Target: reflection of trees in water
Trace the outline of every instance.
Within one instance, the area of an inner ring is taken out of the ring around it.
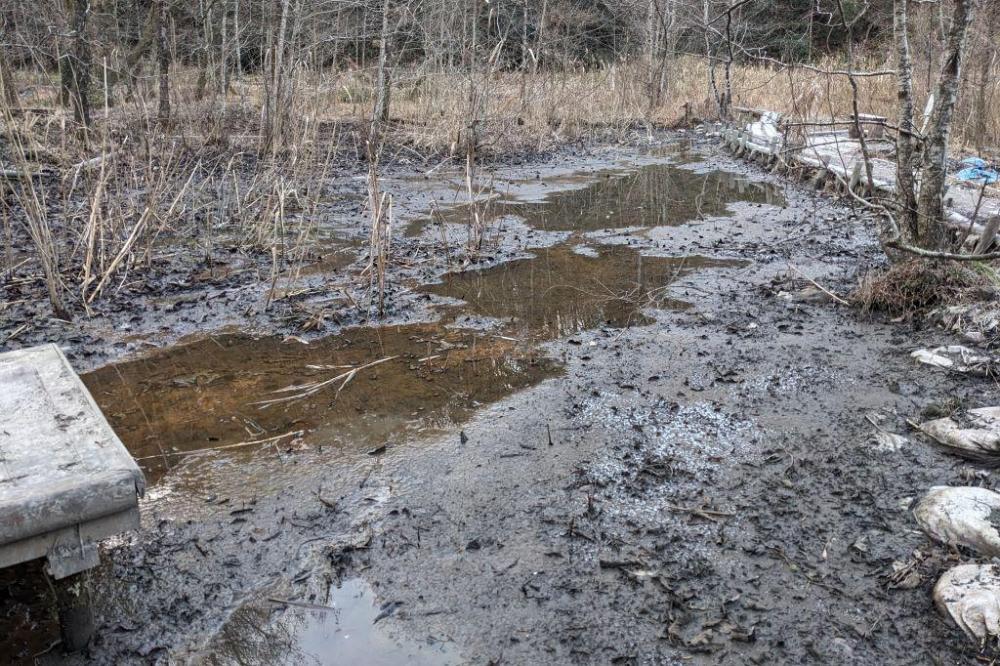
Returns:
[[[718,170],[699,172],[671,165],[660,164],[641,168],[625,175],[603,174],[594,183],[580,189],[555,191],[540,203],[497,202],[489,210],[492,225],[509,215],[523,218],[532,226],[553,231],[678,225],[707,217],[728,215],[728,203],[743,202],[782,205],[785,200],[780,188],[766,182],[755,182],[739,174]],[[467,224],[473,211],[467,204],[461,204],[435,212],[430,218],[439,223]],[[419,233],[428,219],[413,222],[406,235]]]
[[[695,257],[675,258],[647,256],[625,245],[602,246],[594,257],[579,253],[572,242],[534,251],[535,258],[511,261],[492,268],[447,275],[442,283],[428,288],[430,292],[463,300],[474,313],[504,321],[516,320],[529,337],[551,338],[604,324],[620,328],[647,321],[640,311],[645,307],[686,307],[684,303],[671,299],[667,287],[679,277],[704,268],[721,268],[739,264],[730,260]]]
[[[262,603],[248,603],[235,610],[210,645],[207,657],[201,662],[213,666],[259,666],[277,664],[319,664],[318,660],[302,651],[298,643],[299,632],[309,623],[308,614],[295,612],[280,613],[276,619],[272,619],[272,610]]]
[[[769,183],[753,182],[738,174],[722,171],[700,173],[672,166],[659,165],[642,169],[628,175],[607,177],[586,188],[558,193],[542,204],[527,204],[519,206],[517,212],[534,225],[552,230],[589,229],[677,225],[704,217],[727,215],[727,204],[742,201],[753,203],[783,203],[783,198],[779,190]]]

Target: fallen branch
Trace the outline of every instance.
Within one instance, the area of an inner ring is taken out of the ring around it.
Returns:
[[[668,504],[663,507],[671,511],[691,514],[702,518],[716,522],[721,518],[735,517],[735,513],[715,510],[704,508],[686,507]]]
[[[273,391],[279,393],[293,391],[302,391],[294,395],[251,403],[256,406],[264,407],[274,404],[293,401],[305,398],[338,381],[343,380],[337,391],[337,396],[354,377],[357,373],[363,370],[397,358],[398,354],[380,359],[347,371],[327,380],[301,385],[294,385]]]
[[[817,282],[803,273],[793,265],[789,264],[789,269],[795,272],[801,277],[811,283],[815,287],[837,302],[844,305],[850,305],[850,303],[822,286]]]

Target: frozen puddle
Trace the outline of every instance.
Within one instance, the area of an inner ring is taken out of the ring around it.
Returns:
[[[398,608],[392,603],[379,604],[371,587],[362,578],[345,580],[338,588],[331,588],[326,605],[291,602],[286,604],[273,600],[251,604],[236,611],[213,642],[203,663],[221,666],[230,664],[255,665],[260,664],[334,666],[360,665],[371,666],[396,666],[402,664],[418,666],[442,666],[461,663],[452,643],[429,637],[420,641],[393,636],[384,622]],[[287,612],[281,612],[282,607],[290,608]]]

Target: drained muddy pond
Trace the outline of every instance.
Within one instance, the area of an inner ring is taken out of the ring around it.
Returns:
[[[672,282],[699,270],[739,267],[741,261],[694,256],[674,257],[647,256],[629,245],[587,244],[580,233],[599,229],[683,224],[702,216],[726,214],[729,202],[784,203],[779,188],[720,170],[703,173],[660,163],[623,174],[606,173],[587,187],[556,192],[540,203],[503,203],[497,208],[522,216],[533,227],[576,232],[567,240],[551,247],[530,249],[532,255],[485,269],[445,274],[439,283],[417,287],[419,291],[448,299],[441,310],[444,323],[355,328],[311,342],[294,337],[255,337],[243,334],[215,335],[91,372],[83,378],[110,422],[154,482],[168,471],[191,460],[236,459],[308,450],[324,456],[365,453],[422,431],[461,423],[477,408],[559,373],[559,367],[531,345],[600,326],[618,328],[649,323],[643,309],[687,307],[669,293]],[[350,255],[340,250],[332,255],[340,268]]]

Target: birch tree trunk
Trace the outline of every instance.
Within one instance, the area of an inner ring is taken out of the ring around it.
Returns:
[[[382,125],[388,122],[390,113],[391,79],[391,73],[388,58],[389,26],[389,18],[390,4],[389,0],[383,0],[382,9],[379,56],[376,86],[376,98],[373,113],[373,122]]]
[[[946,229],[944,222],[944,196],[947,172],[947,155],[953,115],[961,81],[961,68],[966,46],[969,26],[977,8],[978,0],[956,0],[949,33],[943,66],[938,78],[935,107],[931,116],[924,148],[921,166],[921,182],[917,205],[917,243],[924,248],[938,250],[945,249]]]
[[[915,158],[917,143],[914,122],[914,104],[912,88],[913,67],[909,42],[908,0],[894,0],[893,23],[897,52],[897,93],[899,108],[897,143],[897,183],[898,203],[900,210],[900,229],[910,242],[915,240],[917,235],[917,207],[915,169]]]

